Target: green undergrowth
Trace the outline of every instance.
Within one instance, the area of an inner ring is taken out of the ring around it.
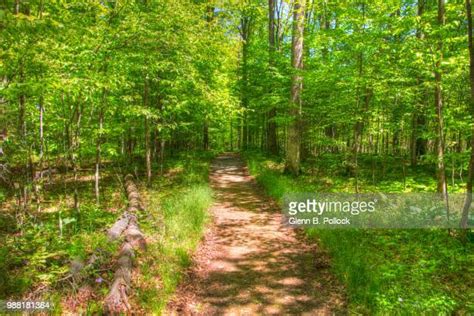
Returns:
[[[92,177],[81,177],[78,189],[80,200],[80,213],[72,209],[72,188],[64,186],[61,177],[44,187],[42,208],[38,211],[33,203],[28,211],[21,211],[12,203],[4,203],[0,212],[0,300],[5,299],[13,300],[28,297],[53,302],[54,308],[53,313],[61,314],[67,312],[93,314],[102,314],[102,303],[114,274],[113,265],[121,241],[111,242],[107,239],[106,231],[122,213],[127,203],[120,174],[127,172],[116,168],[103,171],[100,205],[96,205]],[[207,218],[207,209],[213,198],[207,183],[209,163],[214,153],[194,153],[190,154],[177,154],[165,160],[164,175],[155,174],[161,167],[157,164],[152,167],[155,172],[151,187],[145,187],[144,170],[134,168],[139,177],[137,184],[147,205],[147,211],[139,216],[140,224],[149,242],[147,251],[137,255],[138,274],[134,276],[131,300],[136,310],[161,311],[169,300],[185,269],[191,262],[190,256],[201,238]],[[98,257],[93,265],[83,268],[93,255]],[[71,278],[70,273],[77,270],[81,271]],[[0,199],[4,196],[1,192]]]
[[[72,209],[72,189],[67,189],[56,180],[50,183],[46,182],[44,188],[41,192],[43,202],[39,210],[34,202],[27,210],[20,208],[10,200],[3,204],[0,213],[0,299],[16,300],[32,297],[38,300],[46,300],[52,302],[55,307],[54,311],[58,313],[62,311],[62,300],[76,292],[80,286],[89,283],[99,294],[106,285],[93,281],[97,278],[107,278],[108,274],[101,269],[102,259],[116,253],[118,243],[111,243],[106,239],[105,230],[116,220],[118,208],[125,205],[125,198],[119,182],[105,173],[101,193],[103,198],[100,204],[96,205],[92,182],[86,179],[79,184],[80,207],[78,212]],[[86,271],[82,268],[94,253],[100,258]],[[77,271],[73,279],[70,275],[71,271]]]
[[[472,242],[464,244],[457,238],[448,235],[447,230],[435,229],[413,229],[409,230],[395,229],[362,229],[328,230],[310,228],[305,230],[308,236],[327,250],[332,258],[332,270],[346,286],[349,312],[359,314],[415,314],[419,313],[452,314],[468,314],[474,312],[474,247]],[[335,157],[310,162],[303,165],[303,174],[297,178],[283,174],[283,163],[277,159],[267,158],[257,152],[246,152],[245,156],[251,173],[264,188],[269,195],[280,201],[286,192],[351,192],[354,183],[343,173],[338,173],[337,164],[343,170],[342,162]],[[365,192],[376,191],[390,192],[435,191],[435,182],[422,167],[416,170],[408,170],[404,183],[396,168],[392,170],[385,170],[387,176],[374,182],[370,170],[371,165],[367,163],[365,176],[361,173],[361,187]]]
[[[137,303],[144,308],[147,313],[160,314],[165,309],[185,271],[191,265],[191,257],[203,235],[205,226],[209,219],[207,211],[212,201],[212,192],[208,185],[208,172],[212,154],[189,154],[177,157],[168,163],[166,176],[160,178],[153,182],[152,186],[144,191],[147,202],[150,219],[143,222],[142,226],[145,233],[150,240],[146,254],[140,259],[140,278],[137,285]]]

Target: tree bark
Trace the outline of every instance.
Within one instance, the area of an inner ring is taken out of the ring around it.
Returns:
[[[8,130],[6,124],[5,124],[0,131],[0,161],[1,163],[4,158],[5,154],[3,149],[3,145],[4,141],[6,141],[8,134]],[[7,121],[5,116],[7,105],[8,107],[8,102],[6,98],[5,97],[0,95],[0,120],[1,120],[5,122]],[[0,163],[0,180],[7,181],[6,175],[7,171],[7,167],[6,164]],[[2,87],[6,87],[8,83],[8,79],[6,75],[2,78]]]
[[[292,66],[294,73],[292,77],[291,92],[291,97],[289,107],[289,113],[291,121],[288,127],[287,138],[287,146],[285,171],[295,176],[300,173],[300,159],[301,137],[302,111],[302,103],[301,96],[303,88],[303,77],[302,73],[303,67],[303,57],[304,21],[305,17],[304,10],[305,0],[295,0],[294,4],[293,19],[292,44]]]
[[[34,193],[36,201],[37,212],[40,212],[41,208],[41,200],[40,191],[43,184],[43,173],[44,175],[43,169],[45,141],[44,140],[44,99],[42,94],[39,98],[38,106],[39,114],[39,157],[38,168],[39,172],[37,177],[33,163],[31,163],[32,169],[32,174]]]
[[[149,120],[146,116],[145,119],[145,148],[146,164],[147,184],[148,186],[151,185],[152,172],[151,155],[151,148],[150,133]]]
[[[243,114],[241,120],[241,137],[240,141],[241,149],[247,149],[249,142],[249,136],[247,112],[248,106],[248,84],[248,64],[247,66],[248,58],[248,51],[251,31],[252,23],[252,18],[243,11],[240,23],[240,29],[239,29],[242,41],[242,49],[241,72],[241,81],[240,90],[241,103],[243,110]]]
[[[21,145],[23,148],[28,147],[26,135],[27,135],[26,120],[25,116],[26,114],[26,98],[25,94],[21,92],[18,98],[18,130],[17,134],[19,135]],[[25,161],[25,168],[24,177],[21,190],[22,194],[23,209],[26,211],[28,204],[29,196],[28,183],[30,180],[31,176],[29,160],[30,156],[30,151],[28,148],[28,156]],[[20,83],[25,82],[25,77],[23,63],[21,60],[19,67],[19,79]],[[19,8],[20,2],[17,0],[16,5],[16,14],[20,13],[19,12]]]
[[[160,175],[163,175],[164,169],[164,164],[165,146],[166,142],[164,138],[162,136],[160,143],[160,162],[159,160],[160,166]]]
[[[79,100],[74,112],[73,116],[75,117],[75,121],[74,134],[72,138],[71,147],[71,161],[73,170],[74,184],[74,203],[73,207],[77,215],[81,214],[80,213],[80,206],[78,188],[78,154],[80,143],[80,127],[82,115],[82,107]]]
[[[203,135],[203,150],[207,151],[208,149],[209,151],[209,123],[208,118],[206,113],[206,117],[204,118]],[[213,19],[214,19],[214,7],[210,5],[207,8],[206,20],[208,24],[209,27],[211,27]]]
[[[276,0],[268,0],[268,12],[269,16],[268,31],[269,53],[269,63],[270,73],[272,73],[275,65],[275,12]],[[267,114],[267,144],[268,152],[272,154],[278,154],[277,132],[277,128],[275,120],[277,112],[275,106],[272,104],[270,109]],[[272,93],[272,89],[270,87],[270,93]]]
[[[209,148],[209,127],[207,119],[206,119],[204,123],[203,130],[203,149],[207,151]]]
[[[96,141],[96,146],[95,169],[95,190],[96,204],[99,205],[100,201],[100,176],[101,154],[101,145],[103,140],[102,136],[103,130],[104,110],[106,95],[106,91],[104,88],[102,98],[103,98],[102,103],[103,103],[100,107],[98,113],[98,133]]]
[[[229,121],[231,122],[229,122],[230,128],[230,151],[233,151],[234,149],[234,144],[233,146],[234,141],[233,136],[233,123],[232,116]]]
[[[417,99],[418,103],[412,115],[412,127],[410,143],[411,159],[411,164],[413,168],[417,165],[419,157],[425,153],[426,149],[426,140],[420,137],[420,129],[425,127],[426,122],[425,117],[422,108],[424,104],[424,92],[422,91]],[[420,19],[423,15],[425,6],[425,0],[418,0],[417,7],[417,14]],[[416,30],[416,36],[418,40],[423,40],[424,36],[421,26]],[[423,82],[421,78],[417,78],[417,86],[421,87]]]
[[[44,99],[42,95],[41,94],[39,101],[39,133],[40,143],[39,164],[39,168],[42,172],[43,169],[44,151],[45,146],[44,135]],[[41,177],[42,179],[42,174]]]
[[[145,131],[145,153],[146,167],[147,185],[150,186],[151,184],[152,173],[151,154],[151,139],[149,121],[150,120],[146,115],[144,119]],[[143,101],[143,105],[146,111],[149,105],[149,88],[148,75],[145,75],[144,82]]]
[[[360,151],[360,146],[362,142],[362,134],[364,126],[364,117],[359,117],[356,122],[354,126],[354,137],[352,147],[352,169],[355,179],[355,192],[359,194],[359,176],[358,155]],[[366,87],[361,87],[360,84],[357,84],[356,95],[356,110],[362,113],[366,113],[368,109],[370,98],[368,91]],[[364,63],[364,57],[361,51],[358,56],[358,75],[360,81],[363,77]],[[365,95],[364,96],[365,101],[363,110],[360,105],[362,96],[361,95],[361,90],[364,90]],[[364,13],[365,16],[365,10]]]
[[[436,141],[437,159],[437,192],[446,195],[447,191],[444,156],[444,133],[443,110],[443,100],[441,83],[442,79],[441,66],[443,42],[441,35],[439,35],[437,51],[438,53],[435,70],[435,104],[437,124],[437,137]],[[444,27],[445,19],[445,0],[438,0],[438,23],[440,28]]]
[[[468,175],[466,181],[466,195],[463,207],[461,220],[460,223],[461,228],[468,228],[468,223],[469,213],[472,201],[473,186],[474,172],[474,123],[471,123],[471,137],[470,141],[471,145],[471,151],[469,163],[468,168]],[[468,24],[468,37],[469,53],[469,57],[470,65],[469,63],[470,93],[470,100],[469,109],[472,117],[474,118],[474,55],[473,36],[472,9],[471,0],[466,0],[466,12]]]

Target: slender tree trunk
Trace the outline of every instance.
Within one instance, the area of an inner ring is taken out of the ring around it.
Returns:
[[[359,176],[358,155],[360,151],[360,146],[362,138],[363,122],[363,117],[360,117],[356,122],[354,128],[354,138],[353,142],[352,147],[353,171],[355,179],[355,192],[359,194]],[[357,83],[356,96],[356,110],[359,111],[361,110],[361,93],[362,87]],[[360,81],[363,76],[363,54],[364,53],[360,52],[358,58],[358,74]],[[367,95],[365,104],[368,108],[369,99]],[[360,112],[365,113],[364,110]]]
[[[64,112],[64,119],[63,142],[63,146],[64,162],[65,171],[62,175],[62,180],[64,193],[66,196],[67,192],[66,182],[65,180],[69,173],[69,163],[68,159],[70,159],[71,153],[71,147],[70,127],[72,119],[68,120],[66,119],[68,114],[66,111],[67,108],[65,98],[64,93],[61,93],[61,106]]]
[[[249,89],[248,74],[248,51],[250,39],[251,31],[252,18],[243,11],[240,23],[240,33],[242,41],[242,49],[241,72],[241,89],[240,93],[241,99],[241,103],[243,110],[243,114],[241,120],[241,126],[242,132],[241,143],[242,149],[247,149],[249,141],[249,130],[247,113],[248,105],[248,93]]]
[[[71,161],[73,170],[74,184],[74,203],[73,207],[78,216],[80,215],[80,206],[78,188],[78,155],[80,143],[80,129],[82,114],[82,106],[81,104],[82,100],[79,100],[76,106],[75,111],[73,115],[75,119],[74,134],[72,138],[71,147]]]
[[[418,158],[417,153],[417,146],[416,142],[418,131],[417,132],[418,128],[417,122],[418,116],[415,109],[415,111],[412,115],[411,133],[410,140],[410,159],[411,165],[412,167],[416,167]]]
[[[275,12],[276,0],[268,0],[268,12],[269,16],[268,31],[269,53],[269,63],[270,73],[273,72],[275,52]],[[275,106],[271,105],[271,107],[267,114],[267,144],[268,152],[272,154],[278,154],[277,132],[277,128],[275,120],[277,112]],[[272,89],[271,89],[270,93],[272,93]]]
[[[420,129],[424,127],[425,123],[425,119],[424,114],[422,110],[424,103],[424,93],[419,91],[419,97],[417,97],[417,105],[412,115],[412,126],[410,144],[411,160],[411,164],[414,168],[417,164],[419,156],[424,153],[425,149],[425,140],[420,137]],[[424,12],[425,2],[427,0],[418,0],[417,7],[417,14],[420,20],[420,22]],[[416,32],[416,36],[418,40],[423,40],[424,36],[423,31],[421,25]],[[421,78],[417,78],[417,85],[418,87],[422,86],[422,82]]]
[[[5,154],[3,148],[3,143],[7,138],[8,132],[6,124],[5,124],[0,131],[0,159],[3,159]],[[6,122],[6,116],[5,118],[6,109],[8,105],[8,102],[6,98],[2,95],[0,95],[0,120]],[[5,172],[6,174],[6,165],[2,164],[0,164],[0,178],[2,178],[4,174]],[[3,87],[7,87],[8,79],[6,75],[2,78],[2,83]]]
[[[146,161],[146,165],[147,183],[148,187],[151,183],[152,174],[151,155],[151,150],[150,133],[149,120],[146,116],[145,119],[145,141]]]
[[[149,119],[146,115],[144,120],[145,130],[145,154],[146,166],[147,186],[151,185],[152,170],[151,157],[151,147],[150,132]],[[149,87],[148,76],[146,75],[144,79],[143,103],[144,108],[147,109],[149,105]]]
[[[41,200],[40,191],[43,184],[43,177],[44,171],[43,173],[44,151],[45,146],[44,137],[44,99],[42,94],[39,99],[39,155],[39,159],[38,168],[39,172],[33,172],[33,185],[37,208],[37,212],[40,212],[41,208]]]
[[[234,144],[233,135],[233,120],[234,119],[230,118],[230,123],[229,121],[230,127],[230,151],[233,151],[234,149],[233,142]]]
[[[236,125],[237,133],[237,146],[238,150],[242,150],[243,146],[242,145],[242,128],[241,121],[242,121],[240,117],[238,117],[237,120],[237,127]]]
[[[40,142],[39,163],[39,168],[42,172],[43,168],[44,150],[45,146],[44,135],[44,100],[43,96],[40,96],[39,105],[39,134]],[[42,175],[41,173],[41,177],[42,179]]]
[[[298,175],[300,172],[300,160],[301,138],[302,112],[302,103],[301,96],[303,88],[303,77],[302,73],[303,67],[303,53],[304,49],[303,45],[304,33],[304,21],[305,17],[304,10],[305,0],[295,0],[294,4],[293,21],[292,46],[292,67],[294,72],[292,77],[291,92],[291,97],[289,107],[289,112],[291,121],[288,127],[286,162],[285,169],[289,174]]]
[[[204,150],[208,150],[209,148],[209,127],[207,119],[204,121],[203,132],[203,148]]]
[[[466,181],[466,196],[462,212],[462,215],[460,224],[461,228],[468,228],[468,223],[469,213],[472,201],[473,186],[474,172],[474,124],[472,124],[471,131],[471,151],[469,163],[468,168],[468,173]],[[471,117],[474,117],[474,51],[473,34],[472,11],[471,0],[466,0],[466,10],[468,25],[468,39],[469,51],[470,89],[470,107]]]
[[[103,129],[104,111],[104,107],[102,104],[99,109],[98,116],[98,133],[96,142],[95,175],[95,190],[96,204],[99,205],[100,203],[100,177],[101,155],[101,145],[103,140],[102,137]],[[104,89],[103,94],[103,103],[105,103],[106,92]]]
[[[30,148],[27,143],[27,137],[26,117],[25,119],[26,111],[26,98],[25,94],[21,92],[18,99],[18,104],[19,108],[18,115],[18,133],[20,140],[21,145],[24,149],[28,149],[28,156],[25,161],[24,177],[21,190],[22,190],[22,194],[23,208],[26,212],[28,205],[29,195],[28,188],[28,184],[32,175],[31,176],[30,156]],[[25,82],[25,76],[24,71],[23,62],[20,62],[19,69],[19,77],[20,83]],[[19,6],[20,2],[17,0],[16,5],[16,13],[19,14]]]
[[[246,150],[248,147],[247,138],[246,119],[246,114],[244,113],[242,118],[241,119],[241,149]],[[245,110],[245,107],[244,108]]]
[[[207,151],[209,148],[209,123],[208,118],[206,113],[206,117],[204,118],[203,135],[203,149]],[[211,28],[214,17],[214,7],[210,5],[207,8],[207,13],[206,20],[208,24],[209,28],[210,26]]]
[[[412,116],[412,130],[410,142],[411,164],[414,168],[418,163],[418,159],[426,153],[426,140],[420,135],[422,131],[426,125],[426,120],[425,115],[420,108],[414,110],[415,111]],[[422,102],[424,102],[424,97],[420,96],[419,106],[423,106]],[[419,85],[421,84],[421,81],[418,81]]]
[[[436,191],[446,196],[447,191],[444,156],[444,132],[442,88],[441,84],[442,78],[441,67],[442,55],[443,41],[441,37],[438,40],[438,49],[437,47],[438,58],[436,62],[435,75],[435,104],[437,124],[437,137],[436,141],[437,159],[437,176],[438,182]],[[438,0],[438,21],[439,27],[443,27],[445,22],[445,5],[444,0]]]
[[[160,175],[163,175],[164,169],[164,160],[165,142],[164,138],[162,138],[160,144]]]

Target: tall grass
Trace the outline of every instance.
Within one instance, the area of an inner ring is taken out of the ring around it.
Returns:
[[[207,176],[209,157],[198,157],[184,159],[180,158],[175,160],[168,166],[170,170],[175,170],[176,174],[171,177],[159,179],[147,193],[149,197],[148,209],[154,220],[145,222],[144,229],[146,234],[151,240],[147,253],[140,263],[141,278],[138,285],[138,304],[144,308],[148,313],[161,314],[172,297],[186,269],[190,266],[193,253],[201,240],[206,224],[209,220],[208,209],[212,202],[212,192],[207,183]]]

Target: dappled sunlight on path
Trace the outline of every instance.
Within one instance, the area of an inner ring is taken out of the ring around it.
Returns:
[[[247,171],[242,161],[236,156],[228,154],[218,157],[213,164],[210,179],[216,194],[216,201],[211,210],[214,222],[194,257],[194,265],[178,290],[175,299],[169,306],[168,314],[242,315],[265,314],[296,314],[323,315],[344,312],[344,300],[341,288],[329,271],[326,258],[316,247],[304,241],[294,229],[282,225],[282,218],[277,205],[263,194]]]

